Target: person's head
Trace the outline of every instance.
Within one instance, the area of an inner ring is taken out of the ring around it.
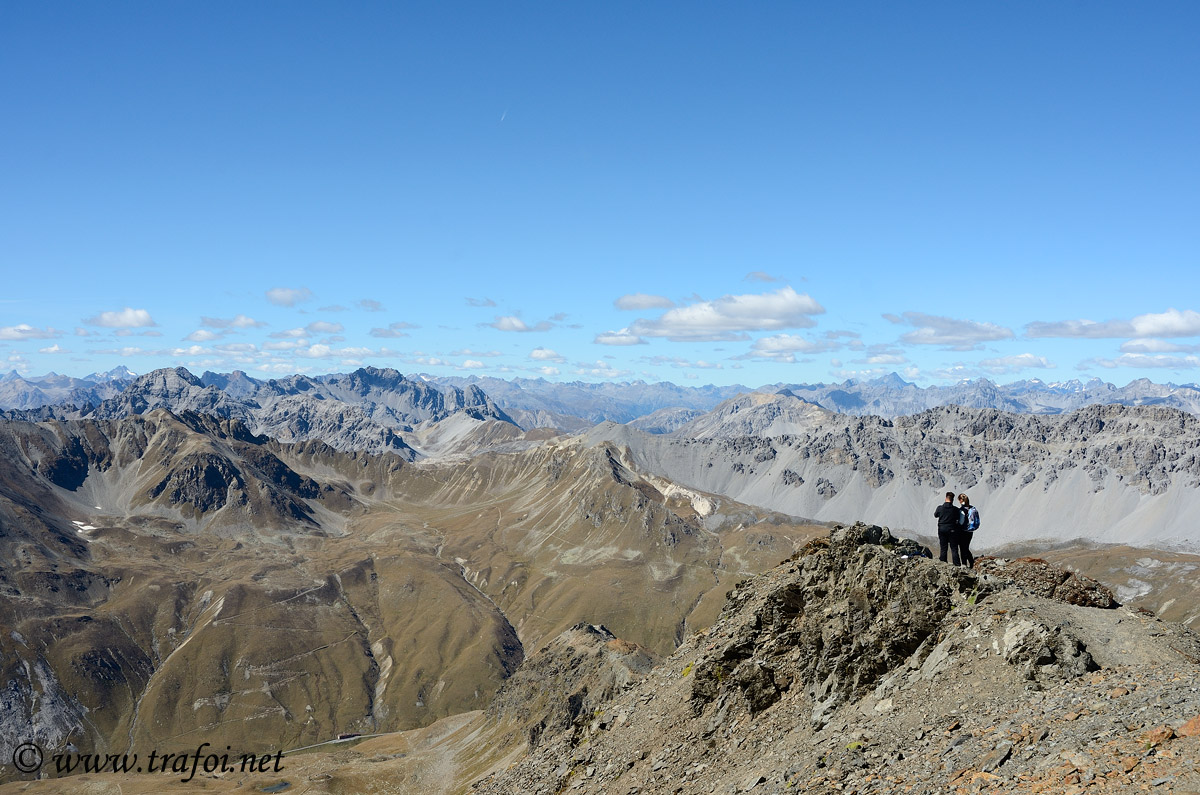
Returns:
[[[955,496],[953,492],[946,492],[945,497],[946,502],[953,502]]]
[[[969,507],[970,503],[968,496],[964,493],[960,493],[958,496],[959,501],[963,507]]]

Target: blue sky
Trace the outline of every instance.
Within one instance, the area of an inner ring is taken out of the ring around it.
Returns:
[[[123,363],[138,372],[173,365],[257,375],[336,372],[367,364],[412,372],[745,384],[827,381],[895,372],[924,385],[972,377],[1200,381],[1200,49],[1194,45],[1200,10],[1195,3],[516,3],[51,3],[0,4],[0,371],[82,375]]]

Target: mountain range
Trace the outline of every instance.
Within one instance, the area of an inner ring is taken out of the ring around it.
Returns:
[[[401,384],[396,371],[361,368],[358,377],[386,390],[391,382],[401,391],[415,392],[422,383],[450,395],[461,394],[471,403],[482,391],[521,428],[551,427],[574,432],[605,421],[629,423],[641,420],[645,431],[667,432],[737,395],[756,391],[789,393],[830,411],[857,416],[875,415],[891,419],[946,405],[995,409],[1012,413],[1057,414],[1096,404],[1165,406],[1200,414],[1200,387],[1194,384],[1158,384],[1142,378],[1121,387],[1101,380],[1053,382],[1030,379],[1001,385],[984,378],[944,386],[918,387],[894,373],[867,381],[850,380],[835,384],[802,384],[779,382],[753,388],[742,385],[685,387],[668,382],[552,382],[545,379],[411,375]],[[35,409],[43,406],[99,404],[134,382],[136,377],[125,367],[75,380],[58,374],[27,378],[13,371],[0,378],[0,409]],[[304,389],[306,385],[346,382],[354,373],[261,380],[237,371],[229,374],[204,373],[199,380],[206,386],[212,385],[234,398],[252,397],[263,391]],[[333,387],[325,396],[358,403],[367,394]]]
[[[570,400],[515,406],[496,399],[478,383],[444,383],[381,369],[267,380],[175,368],[109,379],[122,388],[95,402],[14,408],[0,415],[0,770],[0,781],[21,777],[4,763],[29,731],[46,749],[187,751],[206,735],[263,753],[327,742],[341,734],[377,734],[382,759],[316,754],[332,775],[298,762],[316,791],[361,791],[389,770],[407,777],[409,791],[527,791],[634,786],[652,793],[707,779],[688,741],[722,754],[722,786],[787,790],[801,773],[831,791],[843,780],[871,792],[860,754],[832,752],[829,739],[854,734],[898,775],[925,777],[932,793],[966,770],[993,775],[1000,765],[1042,776],[1022,761],[1042,747],[1017,723],[1008,756],[985,771],[960,754],[1004,755],[985,730],[1018,707],[1005,693],[1027,681],[1052,692],[1046,718],[1084,677],[1134,661],[1164,699],[1175,693],[1143,656],[1186,662],[1196,640],[1186,630],[1129,609],[1101,622],[1088,612],[1123,602],[1195,626],[1199,538],[1191,518],[1200,507],[1200,418],[1174,405],[1091,404],[1068,411],[1032,413],[954,405],[892,417],[834,412],[797,387],[731,394],[703,409],[720,395],[655,384],[647,398],[576,386],[564,394],[593,413],[650,411],[624,423],[565,414]],[[983,514],[976,551],[1039,556],[1066,564],[983,562],[971,573],[923,559],[934,508],[947,490],[969,492]],[[992,694],[969,738],[913,748],[901,739],[923,721],[968,724],[951,698],[921,709],[950,670]],[[900,764],[937,753],[963,762],[953,770]],[[671,749],[649,761],[616,754],[631,743]],[[828,525],[862,518],[876,524],[828,536]],[[758,763],[771,753],[798,761],[762,772]],[[1065,608],[1044,602],[1082,595],[1096,602]],[[1117,705],[1108,711],[1126,726],[1139,714]]]

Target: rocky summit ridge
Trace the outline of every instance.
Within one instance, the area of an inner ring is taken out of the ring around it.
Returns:
[[[1037,594],[1047,568],[1041,561],[992,562],[981,572],[951,566],[920,556],[881,527],[858,524],[815,541],[781,566],[736,586],[714,626],[692,636],[647,676],[575,720],[570,729],[540,740],[522,760],[474,785],[479,793],[816,793],[1085,792],[1200,792],[1200,687],[1200,636],[1143,611],[1084,606]],[[1055,594],[1086,603],[1104,590],[1083,582],[1086,587]]]

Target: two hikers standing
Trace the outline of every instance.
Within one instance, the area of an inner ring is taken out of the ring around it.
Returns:
[[[970,545],[974,531],[979,525],[979,512],[971,505],[966,493],[957,495],[960,505],[954,505],[955,496],[953,492],[946,492],[944,502],[935,509],[934,516],[938,522],[938,533],[941,561],[946,563],[948,551],[954,564],[973,567],[974,557],[970,550]]]

